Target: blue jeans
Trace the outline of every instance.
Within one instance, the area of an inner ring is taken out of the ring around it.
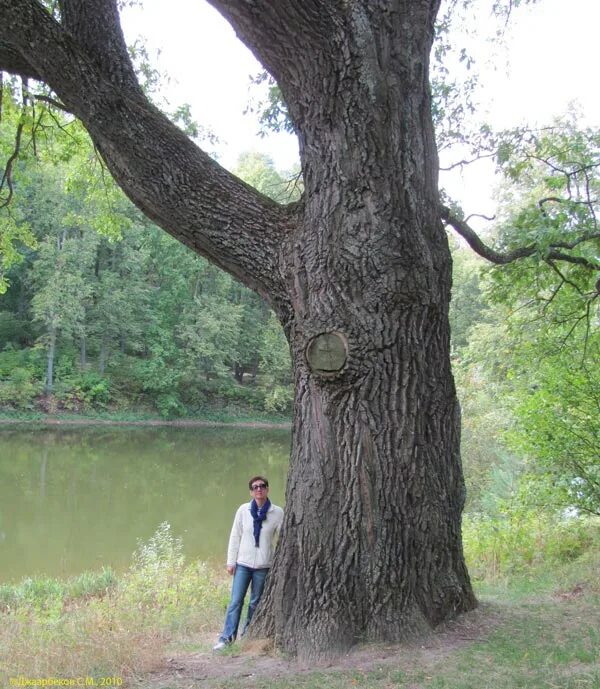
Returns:
[[[232,642],[236,639],[244,600],[249,586],[251,585],[251,592],[247,615],[242,634],[244,634],[249,624],[253,614],[262,594],[269,569],[253,569],[237,563],[233,579],[231,600],[227,610],[224,628],[219,640],[228,643]]]

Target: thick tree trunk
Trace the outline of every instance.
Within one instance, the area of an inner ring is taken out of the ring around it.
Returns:
[[[374,313],[364,321],[371,325],[362,342],[353,341],[352,349],[370,350],[365,375],[352,381],[322,378],[309,374],[302,349],[298,347],[296,365],[296,408],[293,435],[293,448],[286,500],[286,516],[283,537],[255,633],[274,637],[277,645],[306,659],[337,653],[359,640],[399,640],[420,632],[475,606],[463,558],[460,531],[464,491],[459,455],[459,409],[447,361],[448,331],[445,319],[428,307],[414,306],[384,315]]]
[[[98,364],[98,371],[101,376],[103,376],[105,372],[106,365],[108,353],[108,347],[107,342],[105,337],[101,338],[99,357]]]
[[[421,16],[427,3],[405,3],[404,14],[396,14],[398,45],[386,44],[387,24],[375,24],[358,11],[353,29],[330,39],[340,41],[344,65],[323,64],[323,97],[311,103],[310,119],[300,112],[302,161],[306,188],[305,214],[282,262],[295,315],[288,328],[295,370],[296,398],[292,456],[287,493],[284,532],[264,602],[258,612],[252,633],[274,636],[278,645],[308,660],[342,650],[358,640],[398,640],[446,620],[476,605],[462,555],[461,528],[464,488],[459,452],[460,412],[450,368],[448,314],[451,280],[451,256],[438,212],[437,159],[431,119],[427,64],[432,27]],[[353,75],[341,90],[334,87],[346,75]]]
[[[117,22],[116,0],[64,0],[67,31],[34,0],[0,0],[0,65],[45,80],[84,123],[124,192],[150,217],[175,236],[261,294],[276,311],[290,341],[296,384],[295,417],[284,530],[265,596],[253,620],[251,633],[272,635],[279,646],[306,659],[328,655],[360,640],[397,640],[430,627],[476,605],[462,556],[460,526],[464,492],[459,453],[459,409],[449,364],[450,253],[441,221],[428,80],[428,63],[439,0],[312,0],[300,3],[289,0],[211,0],[279,82],[299,137],[305,192],[303,202],[282,208],[241,183],[199,150],[147,102],[136,85]]]
[[[307,208],[302,240],[290,251],[288,265],[295,316],[289,329],[295,372],[296,394],[292,455],[287,492],[284,531],[267,592],[255,619],[253,634],[273,636],[277,645],[306,659],[329,656],[360,640],[401,640],[476,606],[462,554],[461,528],[464,488],[459,451],[460,413],[449,362],[449,310],[451,261],[444,233],[434,214],[434,204],[393,201],[399,196],[411,200],[405,186],[399,195],[388,184],[399,177],[399,170],[383,168],[365,205],[339,204],[332,214],[330,199],[350,196],[344,182],[329,182],[315,200],[318,209]],[[324,332],[339,347],[330,364],[313,353]],[[410,250],[410,231],[423,240],[419,253]],[[312,217],[334,219],[315,234]],[[365,177],[373,181],[374,171],[365,169]]]

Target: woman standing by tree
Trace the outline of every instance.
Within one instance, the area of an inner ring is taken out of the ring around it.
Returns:
[[[228,607],[223,631],[213,650],[220,651],[236,639],[244,600],[249,586],[252,586],[247,616],[242,635],[249,624],[263,591],[267,575],[272,562],[275,540],[280,530],[283,518],[283,510],[270,502],[268,497],[269,487],[268,480],[261,476],[255,476],[249,480],[249,487],[252,500],[241,505],[236,512],[229,540],[227,560],[227,573],[234,576],[230,603]]]

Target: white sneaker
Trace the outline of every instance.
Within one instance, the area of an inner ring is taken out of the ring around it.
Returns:
[[[229,645],[225,642],[223,641],[219,641],[214,645],[212,650],[216,652],[219,651],[223,650]]]

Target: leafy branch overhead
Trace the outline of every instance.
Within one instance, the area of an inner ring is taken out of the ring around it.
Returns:
[[[55,17],[35,0],[1,0],[0,5],[3,21],[0,27],[0,70],[10,71],[26,78],[40,78],[52,91],[52,97],[82,121],[112,174],[132,201],[156,223],[198,253],[202,254],[252,288],[276,301],[284,301],[276,268],[280,243],[289,222],[289,212],[242,182],[220,166],[150,103],[139,83],[122,34],[116,3],[110,0],[92,3],[81,3],[65,0],[60,3],[60,17]],[[224,204],[206,202],[218,198],[229,200]],[[178,115],[187,124],[185,111]]]
[[[444,206],[442,213],[445,222],[458,232],[476,252],[497,266],[492,271],[497,301],[505,300],[518,289],[521,294],[521,304],[537,305],[543,315],[550,316],[559,323],[571,323],[573,328],[582,320],[590,329],[600,293],[600,229],[597,224],[600,199],[600,130],[579,128],[574,117],[570,116],[539,132],[523,131],[505,133],[497,150],[498,171],[505,177],[500,194],[500,214],[493,227],[494,247],[485,244],[456,211]],[[566,290],[571,296],[567,299],[557,298]]]

